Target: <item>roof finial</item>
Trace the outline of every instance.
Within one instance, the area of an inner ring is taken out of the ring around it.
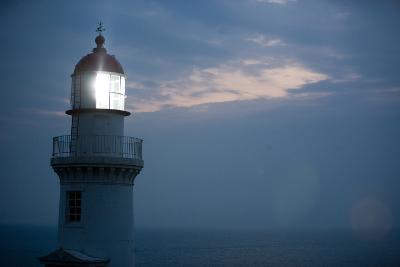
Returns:
[[[93,49],[93,52],[106,52],[105,48],[103,46],[105,42],[105,39],[103,35],[102,37],[102,32],[106,31],[105,30],[105,29],[102,22],[99,22],[96,31],[100,34],[95,38],[95,42],[97,45],[97,47]]]
[[[102,35],[102,31],[103,33],[106,29],[105,30],[103,23],[101,21],[98,23],[98,27],[96,28],[96,32],[100,33],[98,34],[101,35]]]

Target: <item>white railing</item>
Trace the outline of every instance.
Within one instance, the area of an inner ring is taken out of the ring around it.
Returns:
[[[61,136],[53,137],[53,152],[52,154],[53,158],[66,157],[89,156],[101,156],[114,157],[138,159],[142,160],[142,144],[143,140],[134,137],[122,136],[95,135],[91,136],[78,136],[65,135]]]

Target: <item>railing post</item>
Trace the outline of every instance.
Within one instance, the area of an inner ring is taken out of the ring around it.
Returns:
[[[53,140],[52,156],[54,157],[55,155],[55,147],[56,137],[54,137]]]
[[[139,159],[142,159],[142,140],[140,140],[139,145]]]

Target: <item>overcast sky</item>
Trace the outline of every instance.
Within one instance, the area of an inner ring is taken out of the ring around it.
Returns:
[[[126,135],[144,138],[145,167],[135,182],[135,220],[138,227],[327,228],[345,227],[360,231],[368,229],[386,234],[400,225],[400,73],[400,6],[398,1],[219,0],[185,1],[49,1],[3,1],[0,6],[1,99],[0,114],[0,223],[56,224],[58,213],[58,178],[49,166],[52,137],[69,133],[70,117],[63,113],[69,108],[70,75],[76,63],[94,47],[95,29],[98,21],[104,21],[107,50],[121,62],[127,75],[127,109],[134,112],[126,121]]]

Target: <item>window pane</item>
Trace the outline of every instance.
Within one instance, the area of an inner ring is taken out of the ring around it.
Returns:
[[[124,99],[125,99],[124,95],[114,93],[110,93],[110,102],[111,106],[110,107],[111,109],[124,110]]]
[[[110,75],[105,73],[97,73],[96,78],[95,84],[96,104],[96,108],[101,108],[108,109],[109,107],[109,93],[110,79]]]
[[[123,77],[121,77],[121,84],[120,93],[124,95],[125,95],[125,78]]]
[[[116,75],[111,75],[110,88],[110,92],[119,93],[120,93],[120,76]]]
[[[79,81],[77,78],[76,82],[79,83],[79,90],[75,92],[76,94],[76,104],[81,108],[96,108],[96,100],[95,83],[97,75],[97,73],[87,73],[80,75]]]

